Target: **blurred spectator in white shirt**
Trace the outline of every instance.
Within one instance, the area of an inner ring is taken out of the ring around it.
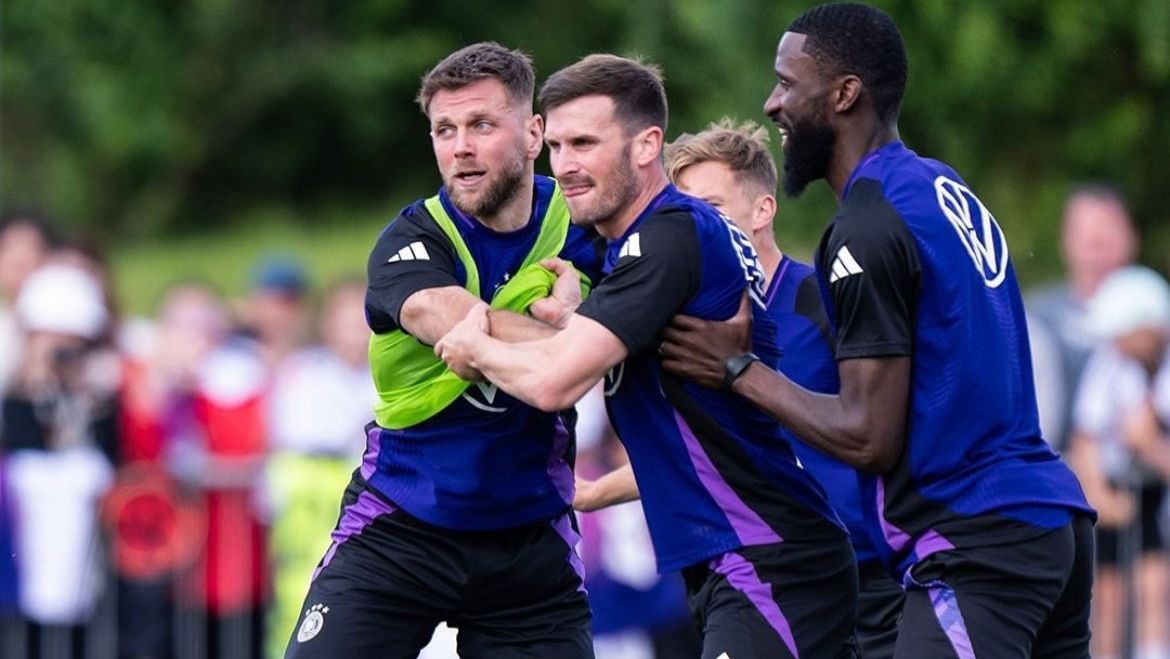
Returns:
[[[1167,598],[1170,591],[1170,568],[1166,555],[1166,537],[1159,521],[1170,477],[1170,443],[1165,439],[1170,415],[1170,354],[1166,353],[1170,330],[1170,287],[1159,275],[1146,268],[1128,266],[1111,274],[1087,303],[1089,326],[1104,341],[1091,353],[1081,379],[1073,416],[1075,429],[1067,455],[1079,475],[1089,500],[1099,511],[1093,632],[1096,657],[1113,658],[1120,656],[1124,615],[1136,621],[1138,659],[1168,659],[1166,622],[1169,612]],[[1122,576],[1127,565],[1133,565],[1137,612],[1126,611]]]
[[[1114,271],[1132,262],[1137,250],[1138,239],[1123,198],[1114,188],[1101,184],[1093,184],[1076,189],[1067,197],[1062,221],[1061,248],[1066,271],[1064,280],[1041,288],[1029,295],[1026,302],[1033,342],[1038,399],[1042,424],[1046,439],[1059,451],[1065,450],[1072,430],[1071,422],[1073,401],[1079,378],[1096,340],[1087,327],[1086,303],[1105,279]]]

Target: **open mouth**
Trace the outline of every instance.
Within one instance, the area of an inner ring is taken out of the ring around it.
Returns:
[[[462,185],[468,186],[473,185],[481,181],[486,175],[486,171],[480,170],[474,170],[472,171],[464,171],[455,174],[454,178]]]

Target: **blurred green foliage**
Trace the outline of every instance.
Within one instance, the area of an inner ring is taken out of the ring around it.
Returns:
[[[350,225],[371,243],[381,223],[407,201],[432,191],[438,183],[424,121],[413,102],[419,77],[445,53],[471,42],[490,38],[531,53],[540,78],[590,52],[638,53],[664,66],[671,105],[670,137],[724,115],[761,119],[760,105],[773,84],[772,63],[776,41],[789,21],[813,3],[754,0],[531,0],[527,2],[372,0],[173,0],[113,2],[14,0],[0,4],[0,193],[3,203],[40,206],[122,254],[149,254],[160,241],[198,242],[214,232],[252,243],[256,253],[303,225]],[[945,4],[931,0],[884,0],[879,2],[898,22],[908,45],[912,71],[901,123],[902,136],[913,149],[954,164],[995,212],[1009,235],[1019,270],[1030,280],[1059,271],[1056,231],[1063,194],[1082,180],[1112,180],[1127,193],[1146,238],[1144,260],[1163,268],[1170,253],[1170,217],[1163,196],[1170,187],[1170,128],[1170,4],[1164,0],[994,0]],[[806,256],[834,205],[823,185],[798,200],[783,202],[778,232],[795,253]],[[365,248],[344,257],[359,269]],[[247,228],[262,215],[265,232]]]

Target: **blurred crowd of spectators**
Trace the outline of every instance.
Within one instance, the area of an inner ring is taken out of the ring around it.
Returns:
[[[1170,287],[1160,274],[1134,263],[1140,240],[1120,193],[1107,185],[1090,185],[1074,191],[1065,202],[1061,242],[1066,271],[1064,280],[1036,290],[1026,300],[1039,407],[1044,434],[1078,474],[1091,504],[1099,511],[1093,617],[1093,656],[1103,659],[1170,659],[1170,560],[1166,551],[1170,525],[1167,485],[1170,480],[1170,364],[1166,346],[1170,332]]]
[[[101,257],[65,239],[33,212],[12,212],[0,224],[0,527],[0,657],[244,657],[277,656],[294,624],[308,580],[335,523],[339,496],[362,450],[363,428],[375,397],[366,362],[367,330],[363,315],[364,281],[358,278],[333,283],[314,306],[307,274],[295,260],[273,257],[256,264],[245,300],[229,300],[207,284],[191,281],[172,286],[151,318],[119,318]]]
[[[279,656],[298,620],[305,591],[337,518],[340,496],[360,458],[375,396],[367,364],[368,329],[364,318],[364,279],[357,277],[329,285],[316,303],[303,265],[288,257],[262,258],[253,268],[244,299],[229,299],[204,282],[192,281],[171,285],[151,318],[120,316],[103,262],[97,254],[68,241],[36,213],[11,211],[0,222],[0,506],[0,656],[13,659],[99,659],[103,658],[246,659]],[[587,515],[585,557],[590,564],[602,656],[623,659],[681,656],[668,648],[698,642],[686,612],[681,579],[658,577],[639,504]],[[581,468],[596,475],[623,456],[597,395],[582,422]],[[422,657],[448,659],[455,657],[452,632],[442,629]]]
[[[358,462],[375,395],[366,364],[368,332],[363,313],[364,283],[360,277],[333,283],[315,300],[306,271],[292,258],[270,257],[255,264],[245,299],[232,300],[194,280],[171,286],[152,318],[120,317],[101,255],[63,237],[33,212],[12,212],[0,224],[0,654],[16,659],[173,657],[179,659],[278,657],[297,620],[306,585],[336,519],[339,496]],[[1041,419],[1045,435],[1073,466],[1100,515],[1094,618],[1094,657],[1167,659],[1170,610],[1167,484],[1170,480],[1170,286],[1156,272],[1133,264],[1139,240],[1122,198],[1111,187],[1096,185],[1074,191],[1066,203],[1061,245],[1067,269],[1065,280],[1036,290],[1026,299]],[[678,576],[658,576],[639,504],[633,503],[581,516],[583,553],[595,615],[598,656],[604,659],[643,659],[690,656],[697,652]],[[588,478],[625,461],[595,391],[580,404],[578,469]],[[424,658],[454,657],[448,632],[440,632]]]

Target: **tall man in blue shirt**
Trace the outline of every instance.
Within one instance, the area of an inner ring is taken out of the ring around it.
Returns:
[[[817,248],[817,272],[834,327],[841,392],[836,397],[812,393],[759,362],[739,370],[749,346],[746,314],[722,326],[692,318],[677,319],[663,352],[667,370],[712,385],[725,382],[727,368],[736,367],[735,392],[766,410],[814,446],[872,474],[863,493],[871,510],[870,533],[885,561],[908,590],[895,651],[895,657],[1087,657],[1093,552],[1091,511],[1074,476],[1048,448],[1040,435],[1023,309],[1004,235],[991,213],[952,168],[909,151],[898,138],[897,117],[906,79],[906,53],[896,26],[882,11],[856,3],[814,7],[794,21],[779,43],[775,65],[778,82],[764,109],[784,134],[784,189],[795,196],[814,180],[825,178],[841,204]]]
[[[369,258],[366,315],[373,332],[369,361],[379,396],[363,459],[345,493],[333,540],[311,583],[298,629],[293,631],[286,658],[380,657],[414,659],[442,620],[458,630],[458,654],[467,658],[592,657],[590,615],[575,547],[577,538],[572,515],[572,419],[531,407],[485,382],[471,384],[447,370],[430,347],[478,302],[497,308],[492,330],[515,341],[542,323],[516,312],[540,313],[555,278],[538,263],[559,255],[591,278],[599,277],[601,244],[570,222],[562,191],[552,179],[534,175],[533,163],[542,148],[543,120],[531,110],[535,76],[527,56],[492,43],[479,43],[451,54],[424,76],[418,100],[427,119],[443,186],[437,195],[408,206],[381,234]]]
[[[847,537],[818,484],[800,467],[775,421],[742,400],[661,374],[657,351],[660,332],[678,312],[725,320],[748,298],[763,310],[764,277],[749,240],[710,205],[680,192],[668,183],[661,156],[668,108],[658,72],[637,62],[609,55],[592,55],[550,76],[540,92],[553,171],[563,187],[575,223],[594,226],[609,242],[603,280],[557,333],[536,341],[508,344],[495,338],[495,315],[479,304],[435,349],[458,372],[481,375],[505,391],[548,411],[568,407],[604,376],[609,416],[627,449],[639,486],[660,572],[683,570],[691,603],[703,634],[703,657],[849,657],[857,584],[855,559]],[[779,356],[770,317],[762,313],[754,327],[761,344],[760,357],[775,367]]]

